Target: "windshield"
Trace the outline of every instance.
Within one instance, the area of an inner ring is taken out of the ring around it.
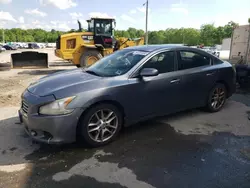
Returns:
[[[112,22],[109,20],[100,20],[102,21],[96,20],[95,26],[96,30],[96,34],[105,35],[111,36],[112,34]]]
[[[126,73],[133,67],[144,57],[149,53],[145,51],[139,51],[126,49],[124,50],[118,51],[114,53],[103,58],[85,70],[88,72],[97,75],[107,77],[117,76],[122,75]]]

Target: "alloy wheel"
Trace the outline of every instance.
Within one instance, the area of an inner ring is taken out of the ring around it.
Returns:
[[[118,128],[118,118],[114,111],[113,111],[109,109],[103,109],[97,111],[91,116],[89,120],[87,129],[89,137],[94,141],[97,142],[103,142],[107,141],[113,137],[113,136],[116,132]]]
[[[215,109],[216,110],[221,108],[225,102],[226,98],[226,94],[225,96],[226,93],[224,89],[219,87],[216,87],[213,92],[211,100],[211,107]]]

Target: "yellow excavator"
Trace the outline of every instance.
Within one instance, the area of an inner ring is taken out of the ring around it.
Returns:
[[[75,32],[59,36],[56,42],[56,46],[55,55],[60,58],[70,61],[78,67],[87,67],[93,64],[97,61],[103,57],[112,53],[116,51],[127,47],[140,45],[144,45],[144,37],[133,39],[123,37],[117,38],[114,37],[114,29],[116,25],[115,19],[111,18],[93,18],[93,17],[87,20],[88,28],[87,32],[82,32],[81,24],[78,20],[79,30]]]

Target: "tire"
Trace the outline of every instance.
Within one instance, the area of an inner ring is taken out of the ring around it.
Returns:
[[[116,138],[120,131],[122,127],[123,121],[123,117],[121,111],[115,106],[111,104],[105,104],[107,103],[103,104],[96,105],[89,109],[83,116],[80,120],[78,125],[78,129],[77,132],[79,131],[78,139],[81,143],[82,144],[86,144],[91,147],[99,147],[107,144],[111,142]],[[108,126],[108,122],[105,126],[105,123],[101,124],[100,119],[99,122],[95,115],[97,113],[100,118],[101,116],[101,111],[103,111],[104,117],[107,117],[110,112],[113,112],[113,116],[112,114],[109,119],[115,117]],[[104,131],[104,136],[102,141],[101,139],[101,135],[102,131]],[[92,126],[89,126],[89,125],[91,121]],[[97,129],[94,131],[90,131],[94,129]],[[112,124],[113,128],[111,127],[110,127]],[[117,128],[115,130],[114,127],[115,127]],[[108,129],[109,131],[105,130]],[[98,136],[96,135],[99,134]]]
[[[206,109],[210,112],[216,112],[220,111],[223,107],[226,101],[227,97],[227,90],[224,84],[218,83],[217,83],[210,92],[209,95],[207,102],[207,107]],[[216,104],[215,101],[215,100],[217,100]]]
[[[81,55],[80,60],[80,66],[83,67],[87,67],[91,65],[91,64],[88,63],[88,60],[91,56],[91,58],[96,59],[96,61],[102,58],[102,55],[96,50],[87,50]]]
[[[0,63],[0,71],[9,71],[11,68],[11,64],[7,63]]]

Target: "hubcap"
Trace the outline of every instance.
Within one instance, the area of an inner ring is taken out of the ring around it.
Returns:
[[[221,108],[225,101],[225,92],[223,88],[216,88],[213,93],[211,101],[211,106],[216,110],[220,108]]]
[[[118,118],[116,114],[111,110],[107,109],[102,109],[104,110],[100,110],[94,113],[91,117],[88,124],[88,133],[91,139],[97,142],[104,142],[110,139],[115,133],[118,127]]]

